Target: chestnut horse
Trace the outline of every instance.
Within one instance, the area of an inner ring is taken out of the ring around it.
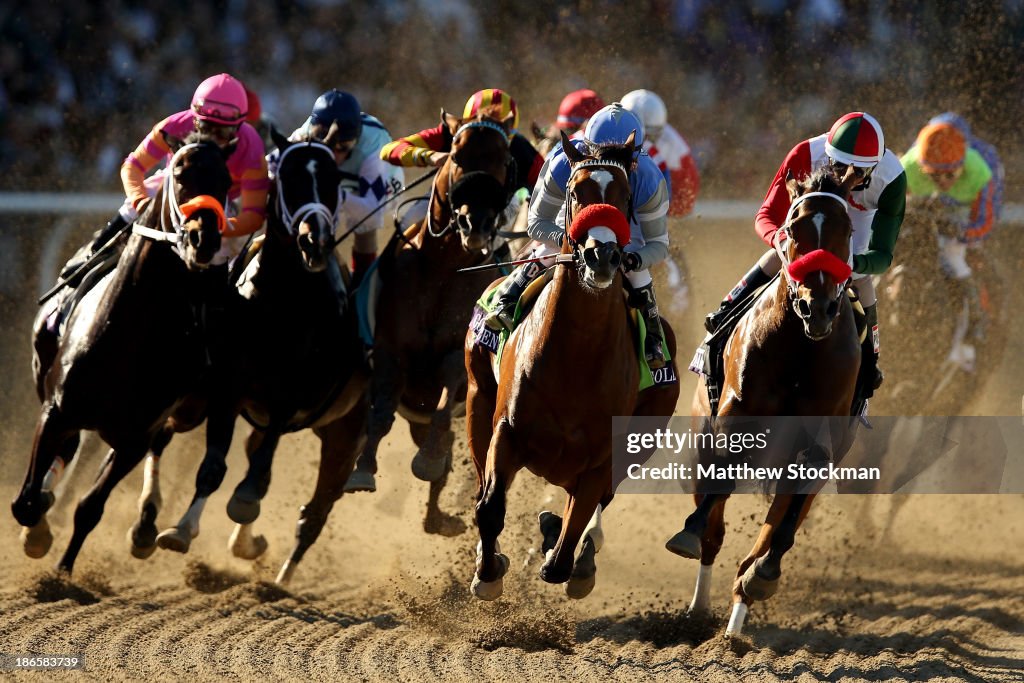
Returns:
[[[226,458],[236,417],[241,413],[254,427],[245,445],[250,467],[228,503],[228,516],[237,523],[230,547],[236,556],[253,560],[266,550],[266,539],[251,532],[270,483],[272,460],[282,435],[309,428],[321,439],[321,462],[312,500],[301,508],[294,550],[277,578],[282,584],[288,581],[302,557],[319,535],[362,446],[366,420],[365,390],[369,379],[355,312],[343,282],[342,268],[334,253],[334,233],[338,220],[340,175],[331,149],[317,142],[291,142],[273,132],[280,153],[276,177],[270,192],[266,237],[258,257],[243,274],[237,335],[246,345],[233,353],[234,370],[223,393],[212,400],[208,422],[207,452],[197,474],[195,497],[177,526],[162,532],[157,540],[163,548],[185,553],[199,530],[200,517],[208,497],[221,486],[226,470]]]
[[[793,203],[776,245],[784,265],[781,276],[769,284],[751,309],[741,317],[724,346],[724,373],[718,416],[725,418],[749,416],[837,416],[845,419],[831,420],[830,443],[811,443],[818,457],[832,453],[836,462],[846,453],[852,441],[855,419],[849,418],[861,356],[855,320],[845,289],[850,273],[852,230],[845,199],[857,178],[850,173],[841,182],[823,168],[800,184],[791,178],[786,181]],[[750,603],[771,597],[777,589],[783,554],[792,547],[796,531],[808,511],[814,494],[776,493],[756,543],[738,569],[733,589],[733,610],[726,634],[739,635]],[[724,506],[728,493],[700,493],[698,488],[696,511],[687,518],[683,529],[666,543],[669,551],[701,562],[691,613],[709,610],[711,571],[724,539]],[[700,418],[702,432],[721,429],[711,411],[703,377],[694,394],[693,415]]]
[[[206,342],[200,317],[213,283],[205,271],[220,246],[220,234],[225,224],[223,208],[232,181],[225,162],[232,149],[222,149],[210,140],[194,134],[172,157],[161,188],[136,222],[115,271],[100,281],[82,298],[55,344],[37,343],[35,365],[43,409],[36,429],[31,461],[22,487],[11,508],[18,523],[33,530],[25,551],[34,556],[45,554],[51,538],[44,514],[53,502],[52,488],[77,446],[80,429],[94,430],[111,448],[90,491],[78,502],[72,539],[57,568],[70,573],[84,540],[99,521],[107,498],[116,484],[138,464],[169,417],[199,385],[206,367]],[[155,539],[155,512],[144,521],[148,528],[140,536]],[[146,556],[153,546],[139,550],[138,556]],[[47,332],[37,325],[37,337]]]
[[[622,247],[629,242],[630,170],[634,152],[632,134],[624,145],[599,146],[587,157],[563,137],[562,145],[571,164],[566,212],[568,228],[554,277],[505,344],[498,369],[493,369],[491,353],[476,343],[473,329],[467,334],[465,355],[469,381],[467,408],[469,444],[478,479],[476,518],[480,539],[472,590],[479,599],[494,600],[500,596],[509,562],[497,546],[506,511],[506,493],[517,472],[524,467],[568,492],[563,518],[546,511],[540,517],[546,559],[539,573],[545,582],[566,584],[568,597],[584,598],[594,587],[596,568],[594,556],[604,542],[599,517],[613,497],[611,420],[614,415],[672,415],[679,393],[678,381],[639,391],[639,353],[623,286]],[[664,322],[667,348],[675,360],[675,336]],[[575,558],[576,547],[586,531],[579,558]]]
[[[434,178],[426,217],[392,240],[382,252],[376,270],[380,277],[372,355],[371,405],[366,446],[345,489],[374,491],[379,443],[392,428],[396,410],[407,420],[418,451],[411,464],[415,476],[431,483],[424,528],[427,532],[454,535],[465,530],[461,521],[440,511],[437,500],[450,471],[453,434],[450,421],[465,402],[466,376],[461,347],[476,299],[492,279],[489,273],[458,274],[459,269],[492,261],[497,233],[496,220],[510,200],[515,175],[509,140],[513,116],[498,121],[486,107],[473,119],[462,120],[441,111],[453,139],[449,157]]]

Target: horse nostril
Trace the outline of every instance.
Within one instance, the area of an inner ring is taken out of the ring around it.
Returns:
[[[838,315],[839,309],[839,305],[838,301],[831,301],[828,306],[826,311],[828,318],[834,318]]]
[[[622,256],[620,252],[616,251],[609,258],[609,264],[614,268],[618,268],[622,260]]]
[[[796,307],[797,305],[797,311],[800,317],[805,318],[810,317],[811,313],[811,309],[810,302],[803,298],[797,300]]]
[[[189,244],[194,248],[199,248],[201,241],[201,234],[198,230],[193,230],[188,232]]]

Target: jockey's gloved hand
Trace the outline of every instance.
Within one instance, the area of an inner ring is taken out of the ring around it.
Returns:
[[[641,256],[634,252],[626,252],[623,257],[622,264],[622,268],[624,272],[628,272],[641,270],[643,268]]]

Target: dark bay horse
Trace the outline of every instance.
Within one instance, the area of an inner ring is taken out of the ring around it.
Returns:
[[[494,600],[501,595],[509,560],[499,552],[497,539],[504,526],[507,489],[523,466],[569,493],[562,518],[547,511],[540,518],[546,559],[539,573],[545,582],[565,584],[569,598],[583,598],[594,588],[596,568],[594,557],[604,541],[599,518],[613,497],[611,420],[615,415],[671,415],[679,395],[678,381],[639,391],[638,348],[623,287],[622,247],[629,242],[630,170],[634,152],[632,135],[624,145],[600,147],[587,157],[564,138],[562,144],[573,167],[567,187],[567,235],[554,278],[507,341],[497,369],[492,368],[491,352],[476,344],[473,330],[466,336],[465,357],[469,379],[467,410],[469,444],[478,478],[476,520],[480,536],[472,590],[479,599]],[[675,357],[675,336],[665,322],[666,347]],[[579,559],[574,554],[582,536],[583,541]]]
[[[459,275],[459,269],[492,260],[497,230],[496,220],[509,201],[515,175],[509,147],[512,115],[499,122],[486,107],[475,119],[463,120],[441,112],[453,138],[451,153],[434,180],[426,218],[410,228],[401,239],[393,239],[383,251],[377,265],[381,285],[375,311],[376,324],[372,355],[371,407],[368,428],[368,443],[347,486],[347,490],[374,490],[379,442],[391,429],[396,411],[408,420],[412,436],[419,449],[412,463],[413,473],[431,484],[424,527],[427,532],[455,535],[465,530],[460,520],[442,513],[437,501],[450,469],[453,438],[450,421],[465,402],[466,382],[462,345],[475,300],[493,278],[486,272]]]
[[[290,142],[274,132],[280,154],[277,174],[269,196],[267,233],[258,257],[242,274],[238,337],[246,345],[233,353],[235,366],[222,396],[211,399],[207,453],[197,473],[195,497],[178,525],[161,533],[158,542],[164,548],[185,553],[199,530],[199,520],[206,501],[223,481],[233,425],[240,412],[254,428],[245,444],[250,467],[228,503],[228,516],[239,525],[232,536],[231,549],[238,556],[252,560],[266,550],[266,540],[250,531],[270,482],[272,460],[282,434],[309,428],[321,439],[321,463],[313,497],[301,510],[293,552],[278,576],[278,582],[287,582],[308,548],[316,541],[364,442],[367,402],[364,395],[369,378],[354,307],[345,288],[341,266],[334,255],[334,233],[338,220],[340,175],[330,148],[315,142]]]
[[[793,202],[777,246],[784,265],[781,276],[769,285],[731,333],[724,351],[725,372],[718,418],[753,416],[835,416],[843,419],[827,421],[835,429],[813,445],[838,462],[850,447],[855,421],[849,418],[861,354],[853,311],[844,289],[850,276],[852,230],[845,199],[857,178],[850,173],[841,181],[822,168],[801,184],[789,177],[787,184]],[[776,493],[756,543],[738,569],[733,589],[733,610],[726,634],[739,635],[750,603],[771,597],[777,589],[783,555],[793,546],[796,530],[808,511],[814,494]],[[711,569],[724,541],[724,507],[728,494],[697,494],[697,510],[686,519],[684,529],[667,542],[669,551],[701,562],[691,613],[709,610]],[[693,415],[699,419],[702,432],[716,431],[720,425],[712,415],[703,377],[694,394]]]
[[[200,311],[213,283],[205,271],[220,246],[220,235],[226,224],[223,207],[232,181],[225,162],[232,148],[221,149],[211,140],[194,134],[174,154],[156,196],[136,222],[115,270],[85,293],[55,344],[36,343],[37,386],[43,403],[26,479],[11,508],[17,522],[36,531],[29,554],[44,555],[50,538],[44,515],[53,502],[52,487],[77,447],[80,429],[94,430],[111,448],[90,491],[80,501],[76,510],[73,536],[57,568],[70,572],[87,534],[97,525],[111,490],[142,458],[171,415],[198,386],[206,367],[206,347]],[[140,537],[155,538],[155,528],[142,530]],[[137,555],[145,556],[150,550],[142,547]],[[153,525],[156,511],[145,523]]]

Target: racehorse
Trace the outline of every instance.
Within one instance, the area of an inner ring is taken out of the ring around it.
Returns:
[[[497,539],[504,526],[506,491],[522,467],[565,489],[568,495],[563,517],[545,511],[540,518],[546,559],[539,573],[546,583],[567,583],[566,591],[570,598],[583,598],[594,588],[596,569],[594,556],[604,542],[599,518],[613,497],[611,418],[617,415],[672,415],[679,393],[678,381],[639,391],[639,352],[621,276],[622,247],[629,242],[630,170],[634,158],[633,134],[623,145],[600,146],[585,156],[563,136],[562,145],[572,166],[567,186],[566,235],[553,278],[524,320],[506,341],[498,369],[492,368],[492,352],[477,344],[473,330],[466,336],[465,359],[469,380],[467,411],[469,444],[478,479],[476,518],[480,538],[472,590],[479,599],[492,600],[501,596],[509,559],[500,553]],[[665,322],[666,347],[674,358],[676,337]],[[586,531],[579,559],[574,558],[577,545]]]
[[[201,322],[203,306],[214,283],[206,271],[219,248],[226,223],[223,207],[232,181],[225,163],[233,148],[222,149],[208,137],[193,135],[174,153],[157,194],[137,220],[115,270],[88,291],[72,313],[59,340],[34,362],[42,405],[29,466],[21,491],[12,503],[13,516],[21,525],[36,530],[35,549],[25,551],[38,556],[44,555],[51,537],[43,516],[53,502],[51,491],[64,465],[75,453],[80,429],[95,430],[111,448],[93,486],[77,505],[73,536],[57,568],[69,573],[86,537],[99,521],[106,500],[115,485],[140,461],[167,420],[200,383],[206,367],[205,330]],[[141,536],[156,537],[147,528]]]
[[[228,503],[229,518],[238,523],[230,544],[235,555],[252,560],[266,550],[266,540],[250,531],[270,482],[272,459],[282,434],[309,428],[321,439],[321,461],[314,496],[301,510],[294,550],[277,578],[285,584],[300,560],[319,535],[362,446],[365,434],[368,374],[356,318],[334,250],[334,233],[338,220],[340,174],[330,148],[316,142],[290,142],[273,131],[280,154],[276,177],[270,192],[267,233],[259,254],[242,275],[238,336],[246,345],[233,354],[235,367],[223,395],[210,400],[207,452],[197,474],[195,497],[178,525],[161,533],[157,541],[163,548],[185,553],[199,530],[199,519],[208,497],[221,486],[226,470],[225,460],[236,418],[240,412],[254,427],[245,445],[250,467]]]
[[[375,490],[378,445],[393,425],[396,410],[407,420],[418,451],[412,462],[414,475],[431,483],[424,528],[428,532],[454,536],[465,529],[461,521],[442,512],[437,501],[450,469],[453,434],[450,421],[465,402],[466,375],[461,348],[476,298],[492,279],[488,273],[458,274],[458,270],[492,260],[497,230],[496,219],[509,202],[515,175],[509,140],[513,116],[500,120],[493,117],[494,108],[485,108],[473,119],[460,119],[441,111],[452,137],[451,154],[434,178],[427,217],[390,241],[378,260],[380,287],[375,310],[376,328],[373,334],[371,400],[367,445],[345,490]]]
[[[771,416],[837,416],[845,419],[827,421],[834,429],[824,444],[816,440],[807,448],[818,457],[832,453],[837,463],[850,447],[853,434],[853,419],[849,418],[862,353],[851,304],[845,292],[850,273],[852,229],[845,200],[852,185],[858,181],[851,171],[839,181],[826,169],[818,170],[803,182],[786,179],[793,205],[776,243],[784,266],[781,276],[772,282],[736,324],[724,348],[724,373],[718,417]],[[740,634],[749,604],[775,594],[781,572],[781,557],[792,547],[796,530],[808,511],[814,494],[778,492],[774,497],[758,539],[746,558],[740,563],[733,589],[733,610],[726,634]],[[709,611],[711,571],[724,539],[724,493],[701,494],[698,487],[696,510],[686,519],[684,528],[665,544],[669,550],[684,557],[701,560],[691,612]],[[700,420],[703,433],[717,429],[703,376],[693,397],[693,415]]]

